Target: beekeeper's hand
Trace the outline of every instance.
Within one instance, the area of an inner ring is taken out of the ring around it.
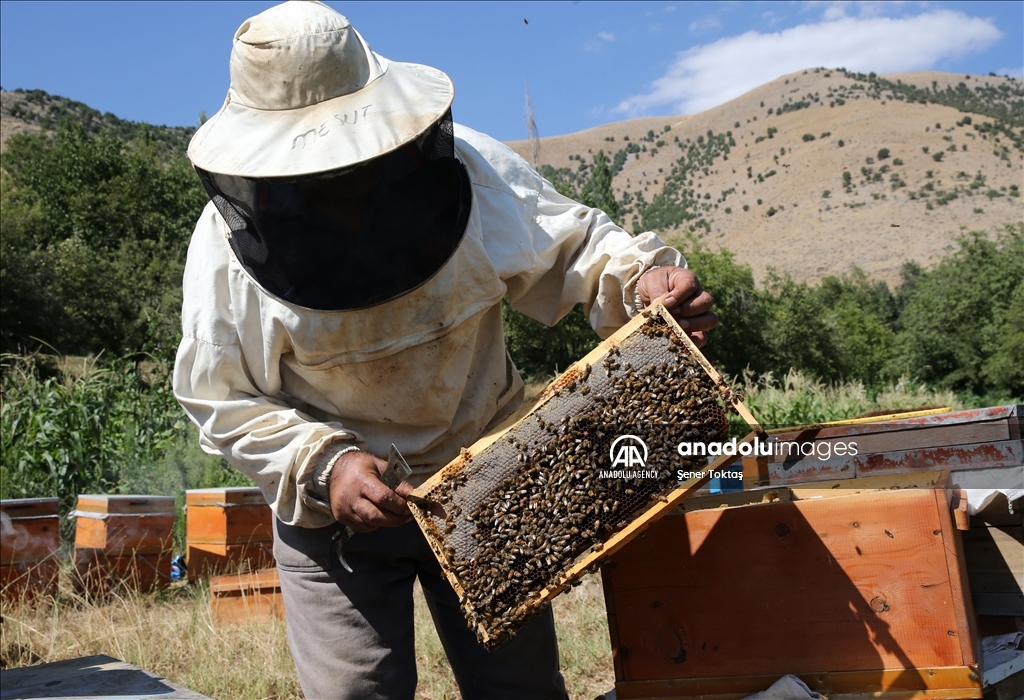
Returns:
[[[404,496],[412,491],[412,487],[404,481],[395,492],[383,484],[379,477],[388,466],[385,460],[363,451],[352,451],[342,455],[330,473],[330,505],[334,516],[337,521],[352,528],[355,532],[368,532],[381,527],[395,527],[406,523],[412,518]]]
[[[714,298],[703,289],[696,275],[690,270],[674,266],[660,266],[652,269],[643,274],[637,284],[637,292],[641,301],[645,307],[659,297],[663,297],[662,302],[697,346],[701,348],[707,341],[707,331],[718,325],[718,317],[711,309],[714,302]]]

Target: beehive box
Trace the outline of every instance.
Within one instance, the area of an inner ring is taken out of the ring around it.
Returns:
[[[273,618],[284,619],[284,607],[281,595],[279,574],[275,567],[263,570],[210,577],[211,612],[214,623],[218,625],[244,623],[250,621],[265,621]]]
[[[706,508],[668,516],[614,555],[602,568],[618,698],[741,698],[768,688],[784,674],[798,675],[811,689],[829,697],[978,698],[982,696],[971,605],[959,535],[953,525],[943,479],[933,473],[917,475],[921,482],[864,479],[860,494],[838,482],[793,487],[775,502],[719,508],[720,497],[690,499],[685,506]]]
[[[1024,631],[1024,515],[1021,511],[1024,506],[1024,497],[1013,504],[1001,495],[981,511],[970,517],[969,528],[962,533],[973,604],[982,626],[997,629],[991,634]]]
[[[273,566],[273,513],[257,487],[231,487],[225,488],[186,490],[186,534],[188,578],[192,581],[217,573],[268,568]]]
[[[59,521],[59,504],[57,498],[0,500],[0,597],[7,603],[34,599],[40,596],[56,596],[59,566],[57,556],[60,544]]]
[[[95,593],[104,593],[119,584],[145,590],[169,584],[175,511],[173,497],[138,495],[103,495],[83,494],[78,497],[76,510],[72,514],[76,519],[75,554],[76,585],[81,589]]]
[[[756,429],[754,419],[663,307],[657,305],[634,319],[565,372],[542,395],[536,404],[507,419],[495,432],[474,444],[415,491],[427,504],[411,503],[412,511],[460,599],[469,625],[490,649],[509,637],[548,601],[694,491],[709,479],[708,456],[681,456],[676,447],[682,442],[723,441],[727,432],[726,407],[736,410]],[[735,460],[736,455],[721,455],[709,467],[719,469]]]
[[[788,443],[786,448],[779,447],[768,460],[767,469],[771,485],[799,483],[818,480],[859,478],[937,469],[976,470],[1009,467],[1024,464],[1024,441],[1020,432],[1024,405],[1007,405],[960,411],[929,411],[909,416],[893,416],[886,420],[875,418],[827,424],[769,430],[774,443]],[[854,455],[844,449],[841,455],[831,449],[840,444],[856,446]],[[1019,488],[1017,477],[1007,484],[1007,488]]]

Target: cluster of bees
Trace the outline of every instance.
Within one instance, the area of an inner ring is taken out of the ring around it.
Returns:
[[[681,441],[724,440],[728,425],[721,401],[722,394],[675,333],[656,316],[639,328],[651,340],[659,340],[668,359],[636,368],[614,348],[594,370],[603,369],[606,380],[592,382],[590,366],[560,389],[561,395],[578,393],[587,397],[580,411],[537,410],[526,419],[541,429],[526,440],[514,427],[504,438],[514,449],[519,466],[465,514],[454,504],[447,509],[444,531],[447,536],[458,527],[470,527],[477,546],[472,556],[460,556],[455,547],[445,546],[445,556],[464,590],[462,605],[470,626],[489,649],[515,634],[529,616],[543,610],[545,590],[554,585],[579,583],[562,580],[577,558],[589,549],[598,552],[607,538],[677,487],[676,469],[699,469],[707,464],[703,457],[680,457],[675,449]],[[613,467],[609,446],[620,435],[639,435],[647,445],[646,465],[638,468],[643,476],[628,478],[600,476],[621,467]],[[463,471],[438,495],[445,502],[466,480]],[[557,394],[547,405],[556,407]]]

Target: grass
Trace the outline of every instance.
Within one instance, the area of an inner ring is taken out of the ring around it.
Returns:
[[[212,623],[207,586],[176,584],[170,589],[154,593],[122,592],[102,602],[91,601],[63,587],[56,603],[38,609],[24,602],[4,606],[0,637],[0,668],[11,668],[99,654],[119,658],[217,700],[290,700],[302,697],[287,645],[284,622],[275,620],[216,627]],[[554,605],[563,673],[572,698],[589,699],[614,687],[610,647],[600,583],[596,576],[590,576],[579,586],[555,600]],[[417,699],[432,700],[459,698],[458,690],[418,584],[414,592],[418,678]]]
[[[213,698],[302,698],[286,643],[284,623],[276,620],[222,628],[212,626],[208,588],[180,586],[150,595],[124,591],[103,602],[92,602],[62,589],[58,603],[37,610],[26,604],[5,606],[0,634],[0,661],[5,668],[100,654],[121,659]]]

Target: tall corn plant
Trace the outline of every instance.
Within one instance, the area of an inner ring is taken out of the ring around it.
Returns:
[[[126,473],[137,465],[154,460],[183,427],[183,417],[163,376],[156,374],[147,382],[132,361],[119,360],[104,368],[92,360],[79,372],[67,371],[66,365],[54,376],[44,376],[37,356],[4,355],[0,360],[0,442],[2,446],[0,490],[3,499],[59,495],[65,512],[82,492],[116,492]]]

